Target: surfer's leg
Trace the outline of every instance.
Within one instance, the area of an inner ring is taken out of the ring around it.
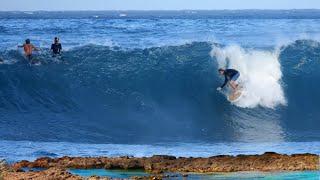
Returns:
[[[29,54],[27,55],[26,56],[28,61],[31,62],[32,60],[32,56],[33,55]]]
[[[235,91],[236,90],[238,86],[236,82],[232,80],[231,80],[229,84],[230,84],[231,88]]]
[[[235,74],[233,77],[232,77],[230,81],[230,86],[234,89],[232,90],[236,90],[238,87],[238,83],[235,81],[240,77],[240,73]]]

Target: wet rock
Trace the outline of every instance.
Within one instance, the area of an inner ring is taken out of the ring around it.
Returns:
[[[92,176],[87,179],[88,180],[111,180],[111,178],[106,177]]]
[[[135,176],[136,177],[132,177],[129,179],[136,180],[157,180],[168,179],[172,178],[171,179],[175,178],[176,180],[177,176],[163,175],[152,175],[150,176],[143,176],[139,177]]]
[[[12,172],[14,171],[10,165],[4,160],[0,160],[0,180],[1,180],[5,177],[3,177],[6,172]]]
[[[162,160],[174,160],[177,158],[175,156],[161,155],[155,155],[150,158],[157,161]]]
[[[81,180],[84,179],[79,176],[73,175],[67,171],[62,169],[56,168],[50,168],[50,169],[38,172],[4,172],[2,175],[3,180],[47,180],[71,180]]]
[[[6,171],[8,169],[8,165],[6,161],[4,160],[0,160],[0,172]]]
[[[319,169],[318,160],[319,156],[312,154],[306,154],[284,155],[272,152],[268,152],[261,155],[249,155],[227,156],[215,156],[207,158],[182,158],[184,157],[177,158],[173,156],[167,156],[159,155],[148,158],[122,157],[111,158],[105,157],[90,158],[78,157],[65,157],[52,159],[50,158],[40,158],[33,162],[23,161],[17,163],[13,165],[14,169],[25,167],[38,168],[36,167],[47,168],[55,167],[64,168],[76,168],[87,169],[94,168],[117,169],[142,169],[156,174],[160,174],[166,172],[192,172],[199,173],[222,172],[251,171],[288,171],[311,170],[315,170]]]

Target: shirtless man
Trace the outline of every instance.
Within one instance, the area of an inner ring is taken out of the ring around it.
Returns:
[[[23,47],[24,48],[25,56],[26,56],[28,60],[32,62],[32,54],[33,50],[37,51],[40,49],[36,48],[32,43],[31,45],[30,39],[26,39],[25,44],[21,45],[23,46],[17,46],[21,48]]]

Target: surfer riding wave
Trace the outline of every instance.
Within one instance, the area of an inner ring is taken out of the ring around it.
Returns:
[[[229,83],[230,87],[234,90],[232,91],[236,91],[238,87],[237,80],[240,76],[240,72],[234,69],[223,69],[221,68],[217,71],[219,71],[219,74],[224,76],[225,78],[225,80],[222,86],[218,87],[217,90],[220,91]]]

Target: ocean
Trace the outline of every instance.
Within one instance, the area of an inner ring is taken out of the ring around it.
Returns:
[[[0,157],[12,162],[24,159],[31,160],[43,156],[59,157],[64,155],[77,156],[151,156],[155,154],[166,154],[180,156],[205,157],[222,154],[260,154],[266,151],[275,151],[281,153],[313,153],[320,154],[320,84],[320,10],[259,10],[189,11],[139,11],[23,12],[0,12],[0,57],[4,62],[0,67]],[[234,103],[229,102],[224,95],[216,90],[223,82],[217,71],[219,67],[233,68],[241,71],[240,82],[244,89],[242,98]],[[42,50],[35,53],[35,58],[43,63],[38,66],[30,66],[24,58],[22,50],[16,47],[27,39]],[[63,48],[62,58],[52,57],[50,53],[51,42],[56,35],[60,38]]]

